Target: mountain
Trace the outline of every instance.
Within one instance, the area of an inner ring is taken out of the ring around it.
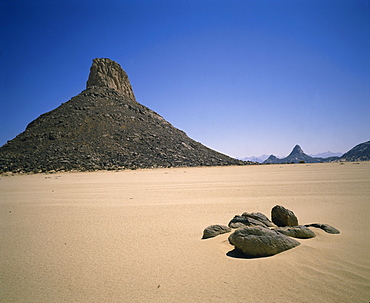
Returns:
[[[255,156],[242,158],[239,160],[248,161],[249,161],[261,163],[266,160],[269,156],[265,154],[262,155],[257,157]]]
[[[93,60],[85,90],[57,108],[40,116],[29,124],[24,132],[0,147],[0,172],[35,172],[80,170],[78,171],[112,169],[194,166],[229,165],[243,165],[248,163],[227,156],[213,150],[191,139],[182,131],[176,128],[155,112],[137,102],[127,75],[118,63],[106,58],[98,58]]]
[[[344,154],[342,153],[338,153],[340,152],[335,153],[329,151],[325,152],[316,154],[312,154],[308,155],[314,158],[323,158],[336,157],[340,157]]]
[[[370,141],[368,141],[357,145],[353,148],[344,154],[340,157],[339,161],[346,161],[350,162],[361,161],[369,161],[370,159]]]
[[[305,154],[299,145],[296,145],[293,149],[292,151],[287,157],[280,159],[273,155],[272,155],[267,159],[262,163],[297,163],[301,162],[310,163],[317,163],[321,162],[320,159],[317,159]]]

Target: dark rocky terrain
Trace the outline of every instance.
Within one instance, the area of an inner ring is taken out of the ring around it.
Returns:
[[[122,69],[119,64],[109,59],[94,59],[85,90],[57,108],[42,115],[27,125],[26,130],[0,148],[0,172],[44,172],[51,171],[128,169],[143,168],[193,166],[243,165],[252,163],[234,159],[208,148],[200,143],[191,139],[182,131],[176,128],[155,112],[137,102],[133,92],[127,75]]]
[[[344,154],[339,158],[341,162],[342,161],[354,162],[357,161],[369,161],[370,159],[370,141],[368,141],[357,145],[353,148]]]

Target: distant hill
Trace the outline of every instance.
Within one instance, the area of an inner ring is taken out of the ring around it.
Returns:
[[[248,161],[249,161],[261,163],[266,160],[269,156],[266,154],[264,154],[260,156],[255,156],[242,158],[239,160]]]
[[[340,157],[344,154],[339,152],[334,153],[330,151],[325,152],[316,154],[310,154],[308,155],[314,158],[323,158],[336,157]]]
[[[287,157],[280,159],[273,155],[272,155],[267,159],[262,163],[297,163],[301,162],[310,163],[319,163],[320,161],[321,160],[312,157],[304,153],[300,146],[296,145],[293,149],[292,151]]]
[[[369,161],[370,159],[370,141],[368,141],[357,145],[353,148],[341,156],[339,160],[342,161],[354,162],[355,161]]]
[[[244,165],[248,163],[227,156],[211,149],[191,139],[182,131],[173,126],[157,113],[137,102],[127,75],[118,63],[106,58],[98,58],[93,60],[85,90],[57,108],[40,116],[29,124],[24,132],[0,147],[0,172],[45,172],[49,171],[125,169],[164,167],[232,165]]]

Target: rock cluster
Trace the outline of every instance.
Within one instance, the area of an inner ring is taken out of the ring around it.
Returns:
[[[339,230],[327,224],[314,223],[305,225],[298,225],[298,219],[292,211],[280,205],[276,205],[271,211],[272,217],[272,222],[263,213],[250,213],[246,212],[241,215],[237,215],[229,222],[228,226],[220,225],[212,225],[206,228],[203,233],[203,239],[211,238],[224,233],[231,232],[232,228],[237,230],[228,237],[230,244],[234,246],[236,250],[242,252],[244,256],[254,258],[271,256],[295,247],[300,244],[295,238],[306,239],[316,237],[315,233],[307,227],[313,227],[320,228],[329,233],[334,234],[339,234]]]
[[[94,59],[91,68],[86,90],[50,112],[43,114],[27,126],[26,130],[0,148],[0,172],[28,172],[109,170],[163,167],[235,165],[243,165],[253,163],[234,159],[213,150],[191,139],[182,131],[176,128],[155,112],[137,102],[134,95],[127,75],[122,69],[119,64],[109,59]]]

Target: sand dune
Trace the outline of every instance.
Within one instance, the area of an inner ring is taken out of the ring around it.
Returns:
[[[370,235],[370,161],[358,164],[350,163],[278,165],[262,166],[160,169],[113,172],[70,173],[0,176],[0,302],[318,302],[370,302]],[[235,214],[259,211],[269,216],[272,207],[277,203],[294,211],[301,224],[318,222],[331,224],[342,232],[338,235],[328,234],[319,229],[313,229],[318,237],[301,241],[301,246],[271,257],[256,259],[245,259],[229,256],[233,248],[227,241],[228,234],[201,241],[203,229],[212,224],[227,224]]]

